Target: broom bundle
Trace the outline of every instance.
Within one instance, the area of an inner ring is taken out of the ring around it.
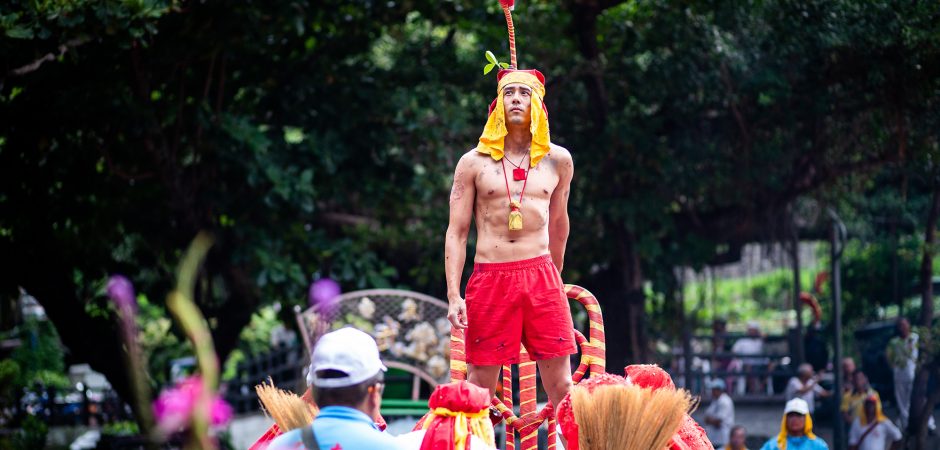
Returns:
[[[318,412],[317,408],[306,393],[303,398],[291,392],[279,389],[273,385],[272,381],[268,378],[267,383],[258,384],[255,389],[263,408],[273,419],[277,425],[283,432],[307,426],[312,423]]]
[[[578,438],[580,450],[651,450],[664,449],[670,442],[675,432],[682,422],[691,404],[691,399],[687,391],[663,389],[654,391],[636,386],[618,385],[596,386],[591,393],[586,388],[577,386],[572,389],[571,394],[572,408],[579,430]]]

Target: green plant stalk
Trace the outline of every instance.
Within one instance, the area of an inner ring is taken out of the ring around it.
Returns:
[[[126,349],[125,360],[135,399],[132,405],[135,415],[138,419],[141,433],[149,439],[154,440],[155,420],[150,402],[152,397],[145,363],[142,358],[139,344],[137,338],[136,327],[132,326],[135,320],[133,312],[121,309],[118,313],[123,316],[121,320]]]
[[[212,244],[212,239],[207,233],[200,233],[192,242],[179,267],[176,290],[170,293],[167,302],[168,308],[180,325],[193,345],[202,383],[202,393],[192,414],[191,438],[185,447],[189,449],[213,449],[215,445],[209,436],[210,414],[211,403],[219,381],[219,364],[208,324],[193,300],[195,285],[199,268]]]

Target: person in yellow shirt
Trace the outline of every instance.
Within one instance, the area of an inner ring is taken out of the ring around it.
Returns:
[[[844,394],[840,409],[844,420],[846,424],[851,425],[856,418],[861,417],[864,413],[864,402],[866,398],[873,396],[880,402],[880,398],[877,392],[871,388],[867,377],[861,370],[857,370],[853,374],[851,382],[852,390]]]

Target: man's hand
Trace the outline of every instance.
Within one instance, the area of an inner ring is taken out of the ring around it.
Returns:
[[[447,316],[453,327],[460,329],[467,329],[467,319],[466,304],[464,299],[458,296],[449,300],[448,315]]]

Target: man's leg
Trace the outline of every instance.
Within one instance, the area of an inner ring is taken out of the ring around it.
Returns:
[[[500,371],[502,366],[497,365],[487,366],[468,364],[468,381],[478,386],[488,389],[490,392],[491,396],[495,396],[496,389],[499,379]]]
[[[570,390],[572,386],[572,375],[569,356],[566,355],[537,361],[537,364],[543,386],[548,396],[550,401],[557,412],[557,407]],[[561,433],[557,433],[563,446],[567,448],[568,442]]]
[[[909,412],[912,383],[908,380],[906,376],[898,371],[895,371],[894,385],[896,402],[899,412],[899,424],[902,430],[906,430],[909,417]]]
[[[572,386],[572,376],[569,356],[561,356],[537,361],[537,363],[543,386],[551,402],[556,407],[568,393]]]

